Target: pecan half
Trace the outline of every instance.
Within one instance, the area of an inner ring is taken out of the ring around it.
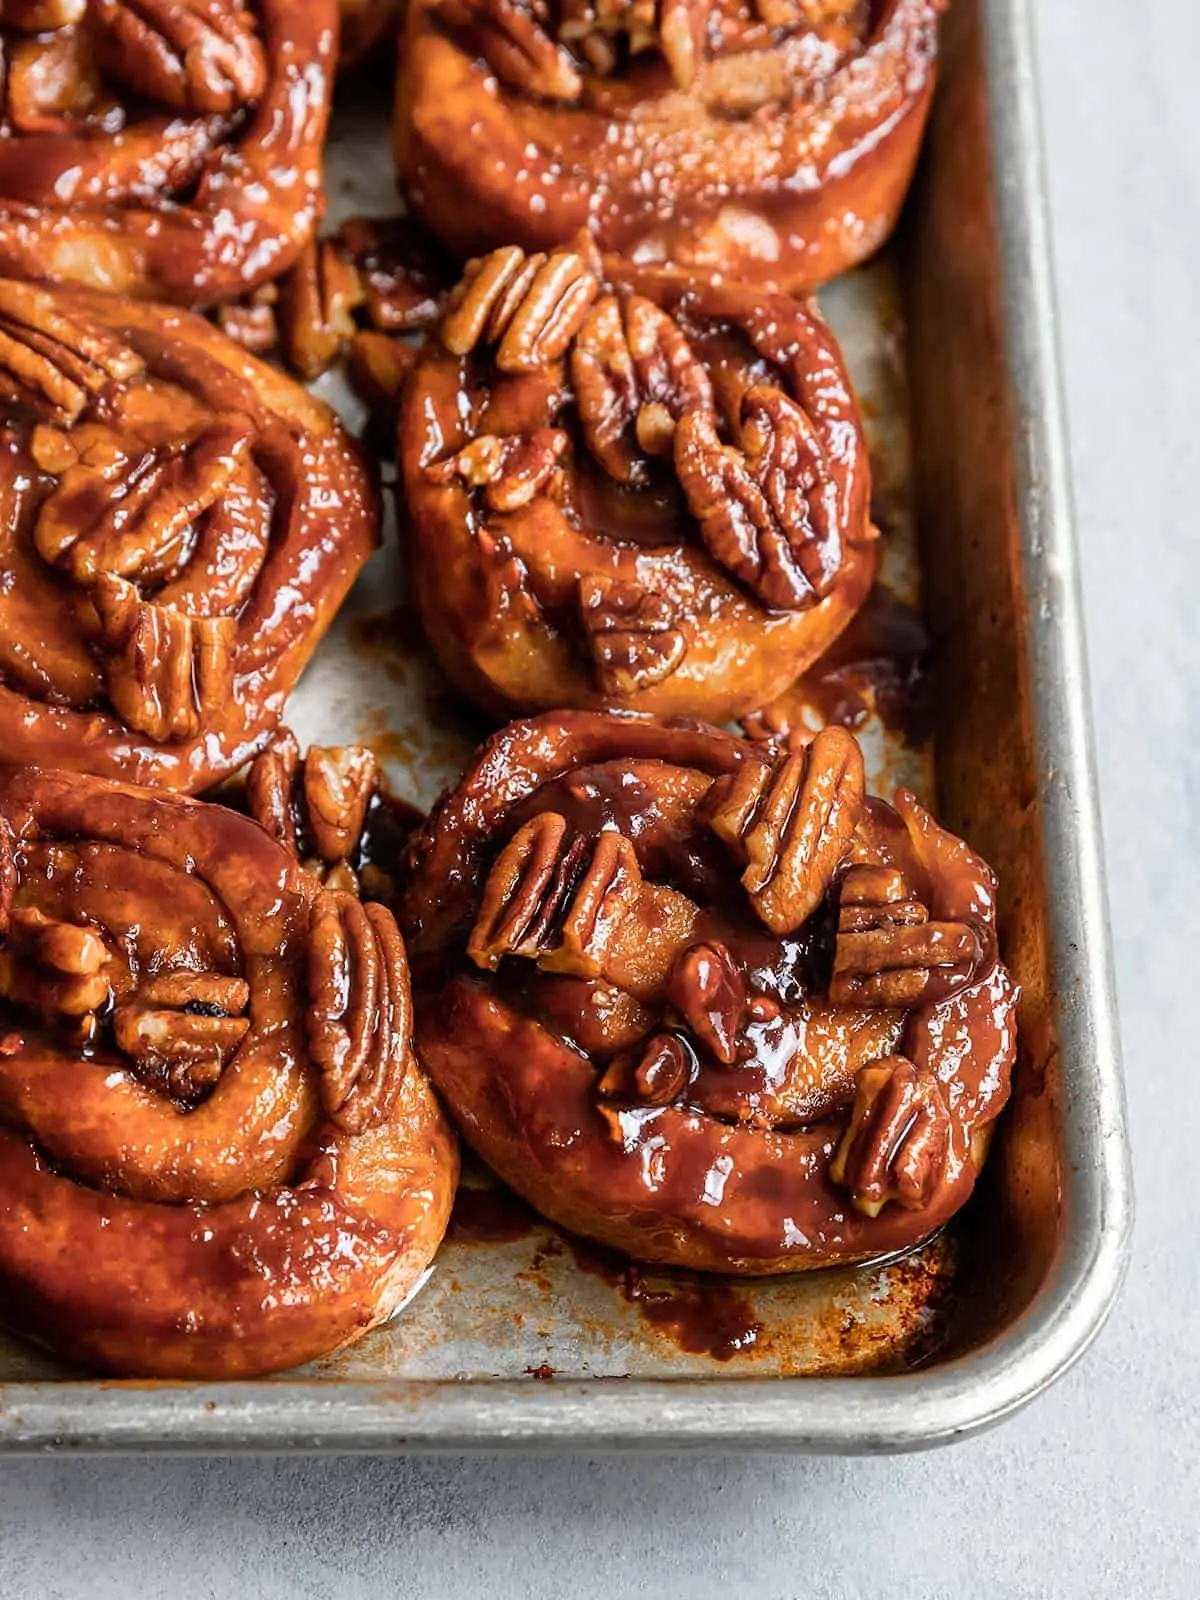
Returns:
[[[693,1033],[719,1062],[729,1066],[736,1061],[739,1041],[747,1015],[747,994],[744,980],[728,949],[719,942],[701,942],[685,950],[676,961],[667,984],[667,997]]]
[[[657,48],[665,59],[677,88],[686,89],[693,82],[704,47],[704,40],[710,8],[709,0],[565,0],[557,36],[576,47],[596,73],[607,77],[620,61],[619,40],[626,39],[630,56]]]
[[[321,1103],[333,1123],[350,1134],[360,1134],[386,1120],[396,1100],[409,1062],[412,1013],[408,963],[402,939],[392,914],[379,904],[362,905],[351,895],[325,888],[315,900],[310,921],[308,1036],[311,1053],[321,1073]]]
[[[687,1089],[696,1066],[696,1058],[684,1038],[674,1032],[661,1032],[637,1047],[614,1058],[596,1085],[598,1095],[605,1100],[659,1106],[671,1105]]]
[[[906,1057],[893,1055],[863,1068],[858,1073],[855,1099],[846,1131],[830,1165],[830,1178],[851,1190],[853,1205],[867,1216],[876,1217],[890,1200],[908,1210],[921,1210],[930,1202],[946,1175],[950,1145],[950,1116],[935,1077],[921,1073]]]
[[[354,336],[356,329],[353,313],[365,298],[361,277],[351,257],[333,240],[310,239],[279,284],[277,321],[284,355],[290,367],[309,382],[317,378],[337,359],[345,343]]]
[[[379,783],[378,763],[372,751],[362,747],[310,747],[302,760],[294,737],[285,730],[253,761],[247,775],[247,801],[250,814],[282,845],[300,858],[306,870],[326,883],[353,892],[357,887],[351,863],[360,845],[368,810]]]
[[[258,100],[268,77],[265,53],[255,31],[253,16],[239,0],[89,0],[96,46],[103,70],[148,99],[181,111],[203,114],[226,113]]]
[[[435,484],[449,484],[458,479],[471,488],[483,489],[483,502],[489,509],[499,512],[511,512],[529,504],[547,489],[553,480],[569,443],[567,434],[561,430],[542,427],[511,436],[480,435],[453,456],[430,465],[426,470],[427,477]]]
[[[438,0],[438,15],[450,29],[465,36],[471,47],[506,85],[531,96],[568,102],[579,100],[584,84],[569,53],[559,45],[549,30],[550,8],[545,0]]]
[[[501,852],[489,874],[467,949],[472,961],[485,970],[495,971],[505,956],[514,955],[535,959],[544,970],[589,978],[600,977],[614,936],[640,896],[642,879],[633,845],[616,831],[602,832],[590,848],[582,836],[568,837],[567,821],[559,813],[541,813],[522,826]]]
[[[861,751],[852,736],[838,727],[821,730],[805,750],[782,755],[770,763],[747,759],[737,770],[712,784],[702,808],[711,828],[746,866],[741,879],[761,920],[780,936],[799,928],[821,903],[845,857],[863,806],[865,777]]]
[[[103,1008],[110,1000],[111,988],[105,969],[109,952],[100,934],[90,927],[48,916],[32,905],[11,910],[4,949],[0,953],[0,995],[47,1014],[73,1018],[83,1018]]]
[[[495,361],[499,371],[512,373],[532,371],[561,357],[577,333],[599,289],[599,281],[582,255],[574,250],[527,256],[518,246],[508,246],[468,263],[462,280],[452,293],[441,331],[442,344],[455,355],[465,355],[483,343],[498,344]]]
[[[119,718],[157,743],[185,740],[197,735],[206,719],[227,705],[233,694],[233,656],[237,624],[233,618],[196,619],[177,609],[142,600],[135,586],[119,578],[100,577],[92,593],[100,625],[100,640],[109,698]]]
[[[110,335],[61,313],[51,295],[31,285],[5,280],[0,281],[0,399],[28,409],[41,418],[69,425],[77,421],[91,401],[114,382],[126,382],[144,370],[142,357]]]
[[[713,557],[768,607],[787,611],[805,608],[829,592],[841,563],[835,488],[819,438],[803,409],[777,388],[756,384],[742,395],[737,448],[722,444],[713,412],[698,409],[685,414],[675,432],[674,457],[677,475],[703,540]]]
[[[635,582],[600,576],[584,576],[579,583],[579,604],[585,639],[595,665],[598,685],[604,695],[614,698],[629,697],[666,679],[679,667],[686,653],[686,640],[669,602]]]
[[[66,436],[41,427],[34,433],[31,449],[39,465],[60,475],[58,486],[41,507],[33,536],[40,555],[49,564],[63,568],[78,583],[89,585],[106,576],[146,579],[164,578],[187,561],[196,521],[218,502],[249,452],[257,430],[247,417],[222,417],[195,430],[174,448],[144,445],[102,427],[86,424]]]
[[[591,308],[577,335],[571,353],[571,377],[576,392],[583,435],[589,450],[618,483],[643,484],[649,476],[649,457],[671,457],[676,424],[688,409],[713,409],[713,392],[706,369],[694,354],[677,322],[644,296],[604,294]]]
[[[871,1008],[897,1008],[937,1002],[952,997],[971,982],[984,957],[984,945],[976,931],[965,922],[905,921],[897,919],[870,930],[838,932],[829,996],[835,1004]]]

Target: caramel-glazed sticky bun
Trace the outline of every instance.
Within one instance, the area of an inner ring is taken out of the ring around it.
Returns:
[[[399,167],[415,210],[446,243],[464,256],[508,243],[546,250],[588,225],[604,250],[628,253],[639,262],[671,262],[792,288],[823,283],[877,248],[891,230],[911,176],[934,87],[938,14],[945,0],[412,0],[401,62],[395,129]]]
[[[427,1268],[445,1228],[458,1168],[455,1141],[411,1052],[409,979],[404,947],[390,912],[320,883],[254,821],[215,805],[43,768],[0,772],[0,1321],[70,1358],[121,1375],[198,1378],[237,1377],[287,1368],[338,1348],[393,1314]]]
[[[6,760],[80,769],[190,791],[233,769],[264,744],[296,679],[379,536],[375,491],[364,461],[330,409],[190,312],[81,290],[51,290],[0,279],[0,750]]]
[[[338,24],[336,0],[2,0],[0,22],[4,69],[0,132],[0,273],[65,282],[192,304],[226,299],[283,271],[315,229],[323,207],[322,150],[329,113]]]
[[[814,306],[783,295],[663,271],[629,272],[582,241],[574,248],[529,257],[515,245],[472,262],[410,377],[401,409],[400,448],[410,523],[410,567],[424,627],[446,671],[462,690],[495,713],[604,705],[725,720],[772,700],[830,644],[865,598],[875,569],[869,467],[858,413],[837,345]]]
[[[643,1260],[758,1275],[855,1261],[910,1246],[944,1223],[969,1196],[1008,1088],[1015,1047],[1015,987],[996,952],[994,879],[986,866],[903,791],[892,806],[865,796],[862,758],[853,736],[836,727],[818,734],[806,751],[777,755],[696,723],[576,712],[514,724],[493,738],[414,844],[415,877],[402,916],[413,958],[417,1050],[469,1142],[512,1187],[559,1224]]]

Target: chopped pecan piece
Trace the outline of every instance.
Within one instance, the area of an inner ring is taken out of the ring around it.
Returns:
[[[263,47],[256,34],[253,16],[239,0],[89,0],[96,46],[104,70],[150,100],[182,111],[206,115],[231,112],[260,98],[268,73]]]
[[[114,381],[127,381],[142,371],[145,363],[135,352],[109,334],[68,317],[57,308],[54,296],[33,286],[9,280],[0,281],[0,398],[52,421],[68,425],[77,421],[90,402]]]
[[[704,47],[704,39],[710,7],[709,0],[565,0],[558,38],[576,47],[595,71],[604,77],[613,71],[620,57],[615,41],[626,37],[630,56],[657,48],[664,57],[677,87],[686,90],[694,79]]]
[[[854,1206],[867,1216],[876,1217],[890,1200],[908,1210],[920,1210],[929,1203],[946,1174],[950,1143],[949,1114],[935,1077],[920,1073],[909,1059],[897,1054],[860,1069],[849,1125],[829,1167],[832,1181],[851,1189]]]
[[[230,415],[199,428],[175,448],[146,446],[90,424],[63,436],[43,427],[35,431],[32,448],[39,465],[60,475],[59,485],[41,507],[35,530],[36,548],[47,563],[63,567],[76,582],[91,585],[103,576],[152,579],[165,577],[187,559],[196,521],[219,501],[250,450],[256,430],[248,418]]]
[[[528,95],[569,102],[577,101],[584,84],[568,52],[558,44],[549,29],[551,9],[545,0],[438,0],[438,14],[449,28],[465,36],[471,46],[505,84]]]
[[[676,616],[668,601],[635,582],[600,576],[585,576],[579,582],[579,601],[586,642],[595,663],[598,684],[603,694],[615,698],[631,696],[664,680],[679,667],[686,653],[686,637],[676,625]]]
[[[356,886],[352,862],[358,850],[370,804],[379,784],[378,762],[371,751],[362,747],[310,747],[302,761],[293,735],[284,731],[252,763],[247,776],[247,800],[250,814],[275,838],[301,860],[306,870],[326,883],[353,891]]]
[[[345,344],[357,331],[353,312],[364,300],[363,284],[354,262],[335,240],[309,240],[280,284],[278,322],[283,351],[288,364],[307,381],[317,378],[336,360]]]
[[[604,1100],[639,1103],[652,1106],[664,1106],[675,1102],[689,1085],[697,1061],[685,1039],[673,1032],[661,1032],[636,1048],[616,1056],[597,1083],[597,1093]]]
[[[583,255],[573,250],[527,256],[519,247],[510,246],[468,263],[463,279],[452,293],[441,331],[442,343],[454,354],[465,355],[483,343],[498,344],[495,359],[499,371],[513,373],[532,371],[562,357],[577,333],[599,289],[599,282]]]
[[[233,693],[233,654],[237,624],[233,618],[196,619],[172,607],[142,600],[135,586],[118,577],[100,577],[92,593],[97,612],[109,698],[119,718],[157,743],[194,738],[208,716],[226,706]]]
[[[713,391],[708,375],[675,320],[647,298],[634,294],[621,298],[607,293],[594,304],[579,330],[571,354],[571,376],[577,395],[582,431],[589,450],[618,483],[643,484],[650,473],[647,457],[671,457],[676,424],[691,409],[713,410]]]
[[[551,484],[568,444],[568,436],[561,430],[542,427],[512,436],[480,435],[453,456],[429,466],[426,473],[433,483],[448,484],[459,478],[469,487],[482,489],[484,502],[489,509],[499,512],[511,512],[529,504]]]
[[[325,888],[314,902],[310,925],[308,1034],[311,1053],[321,1072],[321,1103],[333,1123],[350,1134],[361,1134],[387,1119],[407,1071],[412,1014],[408,964],[402,939],[392,914],[378,904],[361,905],[354,896]]]
[[[863,760],[856,740],[844,730],[834,727],[822,730],[805,750],[786,754],[771,762],[748,760],[712,785],[703,805],[709,825],[745,865],[742,880],[762,921],[780,936],[799,928],[820,904],[844,860],[861,812],[865,790]]]
[[[7,999],[19,1001],[47,1014],[75,1018],[95,1013],[107,1004],[112,990],[105,969],[109,953],[101,936],[90,927],[48,916],[35,907],[25,906],[11,910],[5,945],[0,952],[0,991]]]
[[[250,1020],[243,1014],[249,999],[249,984],[241,979],[181,972],[158,976],[141,987],[136,1002],[117,1006],[113,1014],[114,1038],[119,1049],[136,1063],[142,1076],[162,1083],[173,1098],[191,1104],[213,1087],[250,1028]]]
[[[819,439],[803,409],[777,388],[756,384],[742,395],[737,448],[724,445],[717,432],[715,414],[700,408],[685,414],[675,432],[674,457],[677,475],[706,547],[715,558],[770,609],[802,610],[829,592],[841,564],[842,552],[838,530],[837,491]]]
[[[728,949],[718,942],[702,942],[687,948],[676,961],[667,984],[667,997],[693,1033],[721,1064],[730,1065],[737,1061],[738,1044],[748,1013],[748,1006],[745,982]]]

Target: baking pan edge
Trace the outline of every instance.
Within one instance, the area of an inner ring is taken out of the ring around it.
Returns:
[[[0,1386],[0,1452],[184,1452],[449,1449],[788,1449],[814,1452],[873,1453],[919,1449],[968,1435],[1003,1419],[1044,1389],[1081,1355],[1099,1331],[1120,1289],[1129,1256],[1133,1203],[1089,709],[1085,647],[1059,383],[1049,236],[1029,0],[983,0],[1005,331],[1017,437],[1019,504],[1027,590],[1039,797],[1050,894],[1049,917],[1063,1077],[1063,1238],[1048,1280],[1027,1312],[981,1349],[927,1371],[886,1378],[554,1382],[271,1383],[205,1386],[59,1382]]]

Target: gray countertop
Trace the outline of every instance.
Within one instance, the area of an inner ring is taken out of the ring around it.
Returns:
[[[1096,1348],[1054,1391],[989,1436],[928,1456],[870,1461],[751,1458],[604,1460],[469,1459],[20,1462],[0,1466],[0,1596],[459,1596],[761,1595],[766,1597],[995,1595],[1190,1596],[1200,1592],[1200,1247],[1200,1208],[1189,1155],[1199,1137],[1196,1034],[1182,1001],[1200,982],[1200,722],[1192,699],[1200,689],[1200,538],[1196,526],[1200,359],[1200,92],[1200,7],[1177,0],[1131,10],[1124,0],[1040,0],[1038,17],[1063,337],[1139,1207],[1135,1262],[1122,1302]]]

